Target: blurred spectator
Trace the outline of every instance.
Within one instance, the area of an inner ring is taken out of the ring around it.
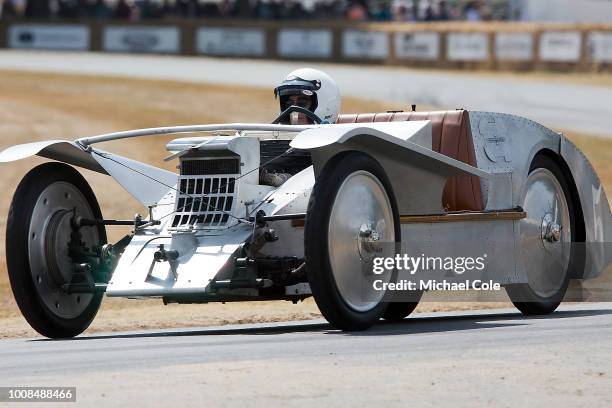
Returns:
[[[367,19],[368,15],[365,3],[359,0],[353,0],[349,6],[346,14],[347,18],[351,21],[364,21]]]
[[[436,13],[435,13],[433,5],[429,1],[425,7],[423,22],[424,21],[432,21],[436,20]]]
[[[393,20],[398,21],[417,21],[416,8],[413,1],[400,0],[395,2],[393,9],[392,7]]]
[[[50,16],[50,2],[47,0],[28,0],[26,4],[25,12],[25,16],[29,18],[42,18]]]
[[[292,0],[294,1],[286,1],[282,6],[280,12],[281,19],[308,19],[309,15],[301,1]]]
[[[119,0],[115,8],[113,15],[114,18],[121,19],[130,19],[132,14],[132,7],[128,2],[128,0]]]
[[[437,20],[444,21],[450,20],[449,19],[449,15],[447,2],[445,0],[441,0],[438,4],[437,9],[438,7],[438,13]]]
[[[465,18],[468,22],[469,21],[475,22],[482,21],[481,8],[480,2],[476,1],[472,1],[468,3],[467,3],[464,9]]]
[[[59,0],[57,3],[57,8],[56,13],[59,17],[64,18],[79,18],[78,7],[78,3],[74,0]]]
[[[0,0],[0,18],[5,17],[13,17],[17,16],[17,11],[14,4],[12,0]]]
[[[159,1],[141,0],[136,3],[138,11],[138,17],[142,19],[151,19],[160,18],[164,17],[165,11],[166,2],[163,3]],[[102,0],[96,0],[99,1],[104,1]]]
[[[215,18],[220,17],[220,4],[219,2],[209,1],[203,1],[199,9],[199,14],[204,17],[208,17]]]
[[[281,1],[277,0],[260,0],[256,2],[255,13],[256,16],[262,19],[273,20],[280,19],[282,6]]]
[[[91,16],[102,19],[104,18],[108,18],[112,16],[112,11],[108,4],[103,0],[95,0],[95,2],[91,10]]]
[[[373,21],[388,21],[392,19],[391,12],[391,5],[389,1],[372,0],[374,1],[368,1],[369,19]]]
[[[425,6],[422,21],[444,21],[449,20],[449,16],[447,2],[443,0],[438,1],[429,1],[424,3]]]

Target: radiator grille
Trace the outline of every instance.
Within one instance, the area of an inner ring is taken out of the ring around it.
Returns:
[[[185,160],[181,162],[181,175],[191,176],[194,175],[234,175],[240,173],[240,158],[223,158],[221,159],[195,159]]]
[[[224,158],[193,158],[181,160],[181,171],[176,202],[175,213],[172,223],[172,228],[180,229],[191,228],[224,228],[232,221],[230,214],[234,211],[237,199],[236,180],[240,174],[240,158],[236,157]]]
[[[186,159],[181,162],[181,174],[179,181],[174,217],[172,221],[172,228],[180,229],[193,228],[205,228],[210,229],[225,228],[232,220],[231,215],[234,211],[237,199],[236,181],[240,174],[240,158],[226,158],[206,159]]]
[[[219,228],[226,227],[231,218],[229,214],[233,213],[236,203],[236,190],[235,185],[236,177],[216,177],[181,177],[180,184],[172,226],[174,228]]]

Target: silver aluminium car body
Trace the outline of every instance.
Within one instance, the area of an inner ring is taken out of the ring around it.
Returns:
[[[304,258],[304,229],[291,216],[306,213],[312,187],[327,162],[343,152],[361,151],[379,162],[389,177],[401,216],[416,217],[416,222],[402,222],[402,241],[416,245],[429,241],[448,243],[444,250],[449,250],[457,240],[481,240],[485,249],[499,257],[499,268],[489,274],[504,284],[527,282],[524,254],[516,247],[514,252],[496,250],[495,242],[518,242],[521,236],[516,220],[489,220],[440,223],[418,220],[419,216],[444,215],[441,197],[447,177],[468,174],[480,177],[487,212],[518,208],[532,159],[543,150],[552,152],[564,163],[573,184],[587,243],[612,242],[612,223],[608,201],[600,181],[585,156],[564,136],[527,119],[498,113],[470,112],[470,123],[476,155],[477,168],[432,151],[432,129],[429,121],[297,126],[257,124],[229,124],[145,129],[84,138],[74,141],[56,140],[13,146],[0,153],[0,163],[37,155],[109,175],[141,203],[150,209],[149,221],[157,221],[138,227],[118,262],[106,289],[107,295],[133,297],[157,296],[169,301],[207,301],[258,298],[258,288],[213,288],[214,282],[231,280],[237,255],[245,241],[255,243],[258,256]],[[177,174],[95,148],[97,143],[124,138],[174,133],[197,134],[170,142],[167,147],[171,154],[168,160],[178,160],[182,165],[189,160],[204,161],[210,158],[232,158],[239,162],[234,172],[221,175]],[[313,165],[294,175],[278,188],[259,184],[260,144],[261,140],[290,140],[291,149],[310,151]],[[593,278],[599,275],[612,260],[604,246],[587,245],[586,262],[571,278]],[[264,240],[256,216],[279,217],[273,223],[278,240]],[[302,283],[285,286],[285,299],[302,298],[310,294],[308,283]],[[178,252],[179,257],[168,262],[155,262],[155,254],[161,246]],[[184,205],[196,197],[200,205],[197,210]],[[204,199],[215,199],[215,206],[207,208],[202,205]],[[197,217],[210,221],[198,227]],[[216,211],[222,199],[224,211]]]

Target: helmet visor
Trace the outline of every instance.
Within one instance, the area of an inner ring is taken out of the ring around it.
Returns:
[[[279,97],[281,112],[292,106],[299,106],[314,112],[316,109],[318,104],[316,92],[321,88],[321,82],[318,80],[309,81],[298,77],[290,77],[274,90],[275,97]]]
[[[297,90],[294,92],[286,92],[285,94],[280,96],[280,107],[282,112],[291,106],[298,106],[314,112],[315,100],[315,94],[307,92],[305,93],[301,90]]]

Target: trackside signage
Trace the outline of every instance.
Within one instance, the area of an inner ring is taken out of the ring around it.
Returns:
[[[58,24],[14,24],[10,26],[8,34],[8,44],[10,48],[33,49],[66,50],[88,50],[90,46],[90,31],[88,27],[84,25]]]
[[[589,37],[589,49],[590,59],[595,62],[612,62],[612,32],[601,32],[592,32]]]
[[[107,51],[126,52],[159,53],[178,53],[180,46],[180,35],[178,27],[154,26],[109,26],[104,30],[103,39],[103,49]]]
[[[489,44],[487,33],[456,33],[449,33],[447,39],[447,58],[452,61],[484,61],[488,59],[489,52],[488,51]]]
[[[277,47],[278,55],[282,57],[313,58],[330,58],[332,55],[332,33],[330,30],[304,29],[282,29],[278,32],[277,43]]]
[[[581,33],[574,31],[565,32],[559,31],[558,32],[553,31],[542,33],[540,39],[540,60],[548,62],[575,62],[579,61],[581,52]]]
[[[384,32],[380,32],[356,30],[347,30],[342,33],[342,55],[347,58],[370,59],[386,59],[389,55],[389,38],[388,34]]]
[[[233,28],[198,28],[196,36],[196,49],[198,53],[210,55],[229,56],[264,56],[265,52],[265,35],[263,30],[259,29]]]
[[[528,33],[506,33],[500,32],[495,35],[495,55],[498,60],[507,61],[529,61],[533,59],[534,40],[532,34]]]
[[[394,40],[395,54],[398,59],[411,60],[437,60],[439,56],[440,40],[440,34],[433,32],[410,32],[408,33],[395,33]]]

